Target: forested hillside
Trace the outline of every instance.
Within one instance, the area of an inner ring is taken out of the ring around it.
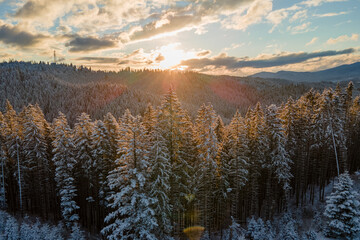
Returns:
[[[224,122],[228,123],[237,110],[244,115],[249,107],[254,107],[258,101],[263,105],[280,104],[291,96],[296,99],[312,88],[322,90],[327,87],[335,88],[335,83],[299,83],[295,84],[285,80],[253,78],[245,78],[225,76],[214,76],[191,72],[162,71],[154,70],[133,71],[127,68],[116,72],[92,71],[88,68],[69,65],[22,62],[5,62],[0,64],[0,111],[5,111],[6,100],[10,101],[16,111],[20,111],[28,104],[39,104],[47,120],[50,121],[57,116],[59,111],[63,112],[67,117],[71,126],[76,121],[76,117],[83,112],[88,113],[93,119],[102,119],[107,112],[111,112],[116,118],[122,117],[126,109],[130,109],[133,114],[143,114],[148,103],[159,107],[161,97],[172,86],[176,91],[182,106],[188,111],[190,116],[194,119],[197,111],[201,104],[211,102],[217,113],[223,117]],[[341,87],[345,87],[347,83],[342,83]],[[357,87],[353,91],[358,92]]]
[[[238,239],[234,236],[246,236],[250,239],[265,239],[255,234],[263,230],[268,239],[296,239],[295,222],[291,216],[285,214],[275,227],[262,220],[271,220],[288,211],[290,202],[294,201],[295,206],[303,206],[319,201],[325,201],[325,188],[337,174],[336,156],[339,161],[339,172],[344,174],[336,192],[350,191],[352,183],[345,171],[352,173],[360,169],[360,98],[353,95],[353,83],[344,88],[326,89],[322,92],[311,90],[298,99],[290,98],[277,106],[257,104],[243,115],[237,111],[226,125],[211,104],[202,104],[198,110],[194,122],[180,102],[177,93],[184,98],[185,90],[179,86],[182,82],[172,81],[174,89],[170,88],[156,107],[149,104],[140,116],[128,110],[118,119],[110,111],[101,119],[94,120],[86,113],[78,114],[75,124],[70,127],[66,116],[61,113],[54,119],[47,121],[40,105],[29,105],[17,113],[8,101],[0,118],[1,194],[0,199],[1,207],[10,212],[29,213],[51,221],[63,221],[67,230],[77,234],[79,225],[91,232],[110,239],[185,239],[185,235],[194,225],[198,231],[204,229],[203,239]],[[121,75],[156,74],[152,72],[135,73],[126,71],[112,74],[88,72],[89,76],[104,74],[108,79],[105,85],[118,81],[113,76]],[[352,237],[358,230],[352,228],[344,233],[330,229],[328,235]],[[165,76],[181,76],[189,82],[193,73],[164,73]],[[76,81],[90,89],[98,83],[82,83],[93,80],[87,77]],[[244,224],[251,219],[247,233],[241,232],[239,224]],[[105,92],[115,90],[115,94],[133,90],[109,87]],[[54,78],[48,84],[57,92],[59,81]],[[244,89],[254,89],[255,94],[262,92],[250,82]],[[30,74],[13,78],[29,82]],[[70,104],[73,96],[65,94],[63,98]],[[359,213],[355,211],[353,219],[356,227]],[[214,92],[219,91],[217,97],[221,96],[221,88],[216,85]],[[348,194],[356,209],[358,203]],[[71,86],[76,83],[65,82],[63,86]],[[333,210],[329,209],[328,216],[332,216]],[[185,84],[191,92],[192,85]],[[74,75],[81,71],[74,68]],[[70,66],[62,66],[67,72]],[[53,66],[43,65],[49,70]],[[201,101],[195,97],[190,101]],[[231,82],[236,80],[223,77]],[[213,77],[201,75],[205,79]],[[137,76],[132,83],[136,85]],[[75,91],[74,95],[83,94]],[[310,240],[313,233],[308,233]]]

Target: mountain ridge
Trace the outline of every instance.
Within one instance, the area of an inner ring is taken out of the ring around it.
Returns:
[[[341,65],[336,67],[314,72],[307,72],[285,71],[279,71],[275,73],[271,72],[261,72],[253,75],[247,76],[250,77],[271,79],[283,79],[296,82],[320,82],[327,81],[331,82],[348,81],[360,81],[360,62],[354,62],[356,63]]]

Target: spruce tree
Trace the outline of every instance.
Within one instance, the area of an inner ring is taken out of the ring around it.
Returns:
[[[122,125],[123,139],[121,143],[121,154],[120,158],[116,160],[117,168],[112,171],[108,177],[109,188],[114,192],[108,198],[111,211],[105,219],[107,226],[103,228],[102,233],[109,239],[132,239],[136,240],[145,239],[151,240],[156,239],[155,230],[158,225],[155,216],[155,211],[151,208],[154,204],[156,200],[150,196],[148,186],[149,174],[148,149],[144,128],[139,117],[133,117],[127,110],[122,120]]]
[[[340,238],[353,239],[360,230],[360,204],[357,198],[358,193],[352,190],[353,183],[347,171],[339,176],[338,181],[335,183],[334,190],[327,198],[326,204],[326,208],[324,214],[327,219],[327,224],[326,233],[329,237]]]
[[[55,178],[57,183],[58,193],[60,197],[60,204],[61,208],[62,216],[66,225],[70,229],[72,229],[72,226],[79,220],[79,216],[76,212],[79,207],[75,201],[76,193],[77,192],[74,181],[74,169],[76,162],[74,155],[74,145],[72,140],[71,131],[67,123],[66,118],[64,114],[60,113],[58,118],[54,122],[54,130],[55,138],[53,143],[54,149],[54,155],[53,160],[56,168],[55,171]]]
[[[168,150],[167,150],[164,139],[160,133],[159,129],[152,128],[149,141],[150,146],[149,153],[150,179],[149,188],[151,197],[155,198],[155,202],[152,207],[154,210],[158,225],[158,228],[155,234],[158,239],[169,239],[172,231],[171,216],[172,207],[170,203],[170,183],[171,167]]]

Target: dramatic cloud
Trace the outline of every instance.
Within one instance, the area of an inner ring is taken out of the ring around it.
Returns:
[[[285,65],[304,62],[304,61],[315,58],[354,53],[356,50],[352,48],[339,51],[327,51],[307,53],[289,53],[277,55],[274,55],[270,57],[250,60],[248,59],[239,58],[227,56],[226,54],[222,54],[213,58],[190,59],[183,61],[178,65],[186,66],[190,69],[202,69],[211,66],[217,68],[221,68],[234,69],[247,67],[256,68],[265,68]]]
[[[69,42],[65,44],[66,47],[70,47],[69,51],[72,52],[87,52],[99,50],[116,47],[118,45],[114,41],[106,39],[100,39],[93,37],[75,37]]]
[[[308,46],[314,44],[316,41],[317,43],[318,38],[317,37],[313,37],[315,38],[311,38],[313,39],[307,43],[306,42],[306,46]]]
[[[255,0],[237,0],[219,1],[205,0],[193,5],[192,1],[184,1],[184,3],[188,3],[184,8],[176,8],[170,9],[162,14],[155,20],[142,27],[136,27],[126,36],[125,36],[123,41],[134,41],[154,38],[159,35],[165,34],[169,34],[192,29],[198,29],[198,33],[204,33],[203,25],[211,23],[218,20],[219,15],[228,16],[233,15],[234,13],[248,9],[246,16],[238,19],[236,17],[232,20],[236,21],[236,26],[243,25],[245,28],[251,24],[257,23],[265,13],[271,10],[272,5],[270,0],[263,1]],[[232,24],[230,28],[235,28]],[[190,9],[189,6],[193,6]]]
[[[0,41],[6,44],[17,47],[21,48],[25,48],[32,47],[38,44],[43,40],[49,37],[46,36],[41,34],[33,34],[29,32],[25,31],[22,30],[15,26],[7,25],[0,25]]]
[[[326,43],[332,45],[332,44],[336,44],[340,42],[353,41],[357,41],[359,37],[359,35],[357,34],[352,34],[351,36],[345,35],[340,36],[334,39],[335,38],[332,38],[328,39]]]

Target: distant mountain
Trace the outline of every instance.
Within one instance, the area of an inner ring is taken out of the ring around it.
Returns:
[[[333,82],[348,81],[352,81],[356,82],[360,81],[360,61],[352,64],[347,65],[343,65],[333,68],[325,70],[314,72],[304,72],[284,71],[280,71],[275,73],[267,72],[262,72],[252,75],[251,77],[278,79],[284,79],[292,81],[301,82],[317,82],[326,81]]]

